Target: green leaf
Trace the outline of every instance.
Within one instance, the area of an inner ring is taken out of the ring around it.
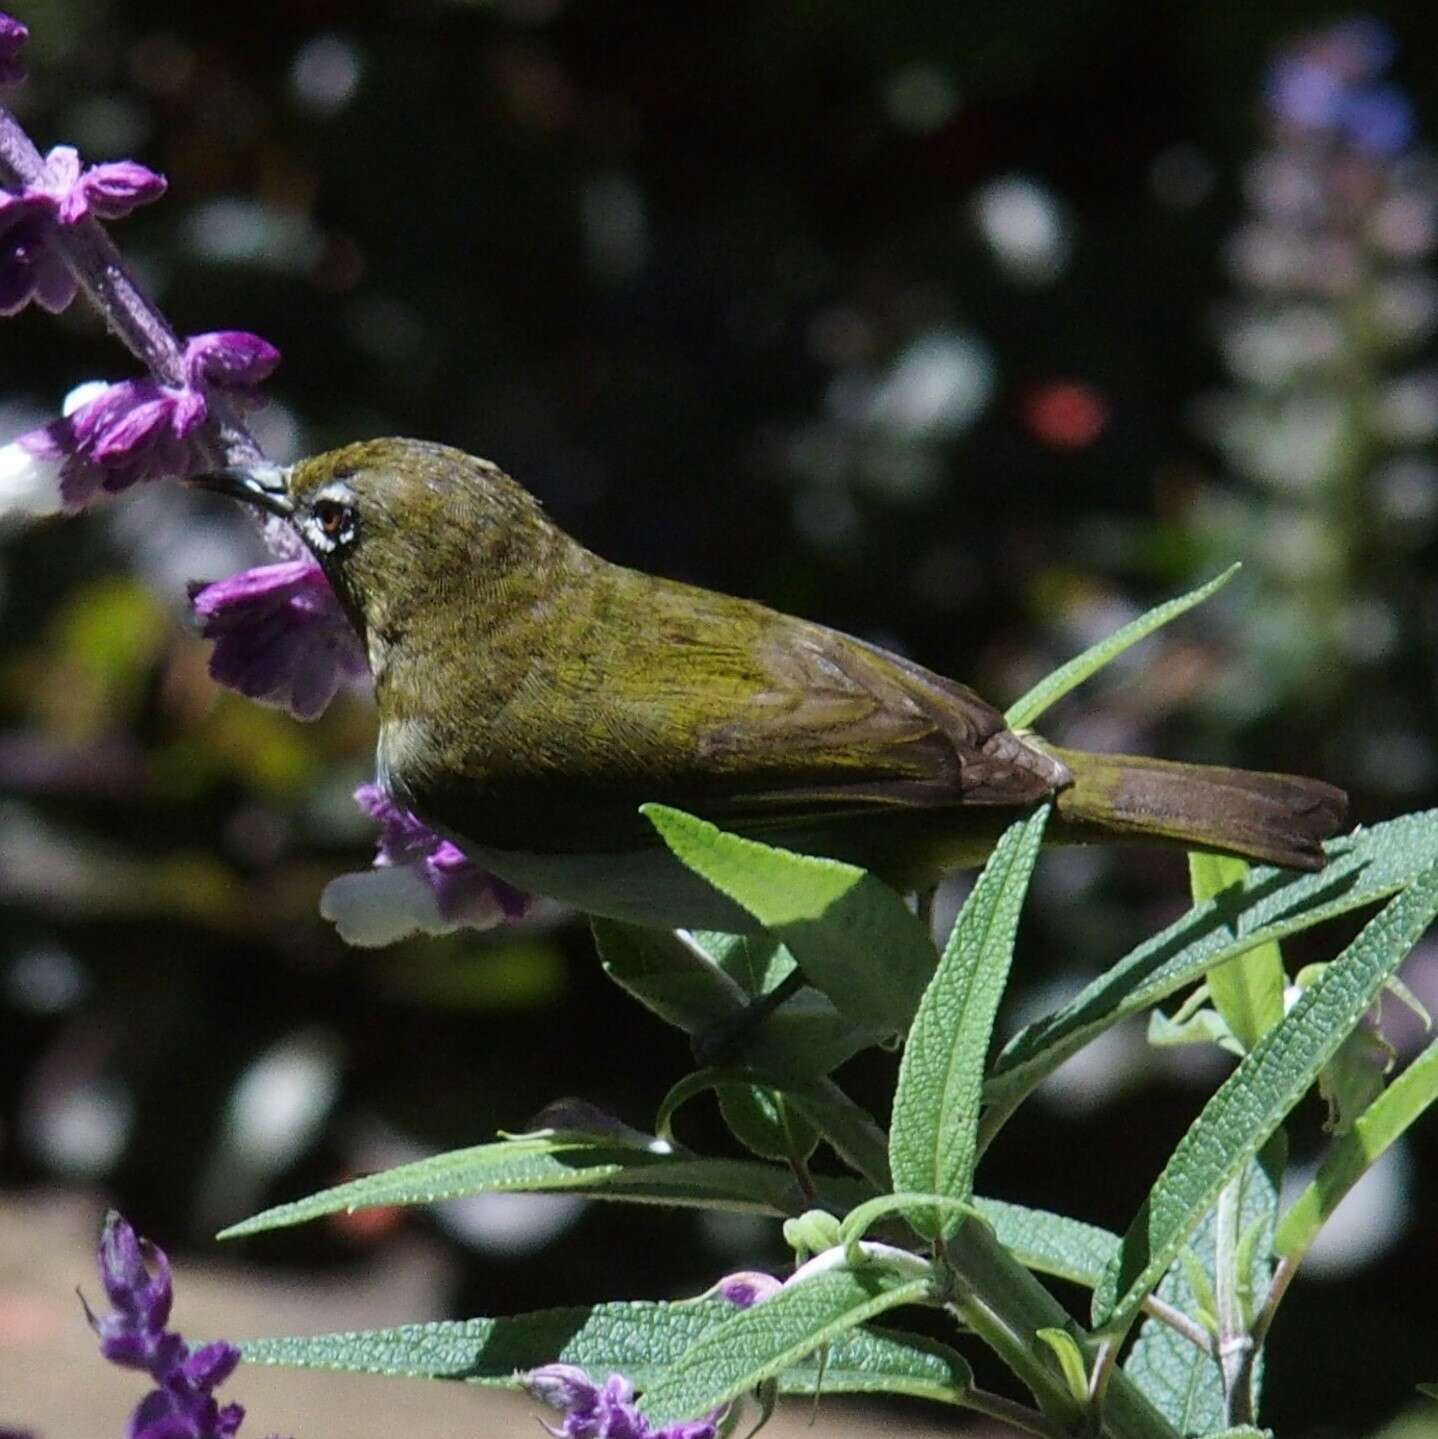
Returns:
[[[645,1391],[640,1407],[656,1425],[698,1416],[740,1395],[766,1379],[778,1377],[827,1344],[833,1344],[861,1324],[889,1308],[926,1301],[930,1293],[930,1280],[901,1275],[879,1264],[825,1270],[787,1286],[762,1303],[732,1315],[726,1322],[704,1333]]]
[[[1354,1122],[1350,1130],[1331,1145],[1315,1177],[1283,1217],[1275,1239],[1275,1253],[1292,1261],[1300,1258],[1347,1193],[1377,1159],[1438,1097],[1438,1040],[1429,1044]]]
[[[1044,805],[1031,818],[1011,826],[1001,837],[955,923],[937,971],[920,1004],[903,1054],[894,1102],[890,1142],[890,1164],[896,1189],[945,1195],[962,1200],[970,1198],[976,1161],[982,1079],[995,1017],[1011,965],[1020,914],[1049,813]],[[960,1217],[915,1209],[908,1220],[923,1237],[933,1239],[952,1232]]]
[[[734,1316],[729,1303],[713,1299],[674,1303],[617,1303],[553,1310],[508,1318],[437,1322],[342,1334],[251,1340],[241,1346],[245,1361],[280,1366],[462,1381],[503,1388],[519,1388],[519,1375],[549,1362],[571,1363],[599,1378],[618,1371],[643,1388],[651,1385],[696,1339]],[[793,1394],[822,1392],[896,1393],[956,1404],[973,1382],[967,1363],[949,1347],[918,1337],[871,1327],[840,1336],[828,1349],[822,1370],[817,1359],[803,1361],[780,1377],[780,1391]]]
[[[1277,1028],[1269,1031],[1211,1098],[1179,1144],[1122,1241],[1120,1251],[1094,1295],[1095,1325],[1114,1332],[1124,1328],[1217,1198],[1222,1186],[1248,1162],[1315,1080],[1323,1067],[1438,912],[1438,865],[1426,871],[1373,918],[1345,952],[1325,969]]]
[[[1215,1358],[1200,1351],[1189,1339],[1155,1317],[1145,1317],[1122,1369],[1183,1436],[1207,1435],[1224,1424],[1226,1412],[1221,1368]],[[1239,1204],[1241,1228],[1258,1236],[1249,1248],[1245,1289],[1262,1293],[1272,1272],[1269,1251],[1282,1177],[1282,1145],[1251,1162],[1243,1173]],[[1158,1286],[1158,1297],[1206,1327],[1215,1309],[1215,1215],[1211,1211]],[[1261,1369],[1254,1375],[1254,1399],[1258,1397]]]
[[[1396,819],[1328,843],[1329,864],[1323,872],[1299,875],[1271,867],[1254,867],[1239,892],[1225,892],[1193,910],[1137,948],[1053,1014],[1024,1028],[1007,1044],[996,1061],[985,1089],[985,1101],[992,1107],[983,1124],[984,1139],[988,1139],[1029,1092],[1068,1057],[1117,1022],[1155,1004],[1200,979],[1207,970],[1269,939],[1278,939],[1392,895],[1438,859],[1438,810]]]
[[[897,893],[866,871],[837,861],[800,855],[726,833],[713,825],[666,806],[647,803],[641,810],[680,861],[742,907],[783,942],[813,984],[831,999],[840,1012],[876,1036],[906,1031],[937,960],[928,934]]]
[[[1157,1009],[1149,1014],[1147,1041],[1153,1047],[1179,1047],[1200,1044],[1213,1044],[1240,1059],[1246,1052],[1244,1046],[1234,1037],[1227,1022],[1216,1010],[1201,1007],[1181,1023]]]
[[[1084,1358],[1075,1339],[1067,1330],[1055,1327],[1037,1329],[1035,1336],[1051,1350],[1058,1362],[1071,1395],[1079,1406],[1086,1406],[1088,1402],[1088,1383]]]
[[[760,1086],[741,1083],[726,1083],[716,1087],[720,1110],[726,1124],[738,1140],[759,1157],[783,1162],[808,1159],[819,1142],[819,1132],[789,1104],[781,1092]]]
[[[1119,1237],[1111,1231],[1061,1215],[1001,1201],[977,1197],[972,1201],[980,1216],[991,1226],[998,1241],[1027,1268],[1093,1288],[1098,1284],[1104,1270],[1119,1250]]]
[[[1257,944],[1240,955],[1207,971],[1207,983],[1211,999],[1244,1053],[1252,1049],[1262,1034],[1283,1018],[1283,995],[1287,977],[1276,940]],[[1233,887],[1241,887],[1249,874],[1249,865],[1239,858],[1192,851],[1188,856],[1193,900],[1197,906]]]
[[[888,1139],[883,1130],[870,1114],[855,1102],[832,1079],[820,1079],[802,1086],[790,1087],[785,1092],[788,1103],[818,1130],[840,1159],[864,1176],[877,1191],[884,1192],[893,1188],[888,1166]]]
[[[1008,708],[1004,718],[1011,729],[1027,728],[1047,709],[1139,641],[1209,598],[1230,581],[1242,566],[1236,564],[1197,589],[1159,605],[1061,666]]]
[[[750,998],[774,987],[795,967],[791,955],[772,938],[664,931],[595,918],[591,924],[604,969],[615,982],[662,1019],[689,1034],[700,1034],[743,1009]],[[872,1027],[845,1018],[818,992],[808,987],[769,1015],[746,1038],[744,1055],[747,1065],[778,1081],[800,1083],[822,1076],[875,1041]]]
[[[789,1170],[752,1161],[701,1158],[687,1154],[579,1139],[540,1136],[518,1138],[446,1153],[364,1177],[267,1210],[222,1231],[218,1237],[228,1239],[300,1224],[323,1216],[377,1206],[427,1204],[478,1193],[566,1190],[600,1199],[745,1210],[782,1216],[801,1212],[807,1204]],[[855,1181],[816,1178],[822,1203],[844,1210],[866,1199],[872,1191]]]

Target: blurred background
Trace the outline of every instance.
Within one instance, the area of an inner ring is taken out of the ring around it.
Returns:
[[[1415,2],[1352,13],[1318,4],[784,0],[727,4],[518,0],[221,6],[41,0],[25,4],[31,79],[12,99],[40,146],[70,141],[92,160],[134,156],[169,176],[170,194],[116,234],[178,330],[254,329],[285,353],[257,432],[277,460],[384,433],[440,439],[495,459],[540,495],[557,520],[607,557],[761,599],[895,647],[1007,704],[1055,663],[1172,593],[1242,559],[1239,581],[1053,713],[1045,731],[1062,743],[1306,770],[1349,787],[1363,822],[1434,803],[1438,371],[1434,359],[1438,10]],[[551,915],[492,934],[348,952],[315,911],[324,881],[367,862],[372,835],[349,796],[371,772],[374,718],[359,694],[308,727],[214,688],[184,606],[185,585],[264,560],[253,529],[223,505],[156,484],[73,520],[0,529],[0,1224],[0,1423],[60,1424],[54,1377],[22,1410],[19,1384],[74,1347],[93,1220],[108,1201],[181,1260],[200,1256],[219,1292],[285,1294],[231,1322],[236,1337],[697,1292],[726,1270],[783,1262],[775,1224],[517,1198],[357,1216],[218,1251],[208,1238],[222,1223],[348,1176],[520,1127],[550,1099],[579,1094],[643,1128],[688,1058],[682,1041],[607,986],[583,925]],[[1287,1436],[1429,1434],[1412,1384],[1438,1378],[1433,1225],[1438,1146],[1430,1123],[1393,1151],[1341,1212],[1289,1298],[1269,1346],[1267,1420]],[[1071,1062],[1011,1126],[984,1166],[983,1190],[1122,1228],[1227,1060],[1211,1049],[1153,1050],[1133,1026]],[[1041,861],[1006,1025],[1054,1005],[1187,903],[1182,855],[1139,850],[1055,853]],[[58,319],[30,311],[0,328],[0,440],[49,419],[75,384],[135,368],[80,304]],[[411,1387],[358,1380],[377,1434],[428,1401]],[[851,1090],[876,1104],[892,1076],[892,1055],[850,1065]],[[1438,1005],[1438,949],[1427,945],[1404,971],[1418,997]],[[1324,1141],[1316,1101],[1291,1126],[1300,1175]],[[726,1144],[716,1117],[692,1105],[679,1133],[698,1147]],[[257,1422],[313,1434],[315,1402]],[[1290,955],[1290,967],[1334,952],[1333,931]],[[1422,1040],[1400,1011],[1388,1032],[1402,1053]],[[80,1433],[125,1412],[111,1391]],[[912,1432],[913,1408],[863,1422]]]

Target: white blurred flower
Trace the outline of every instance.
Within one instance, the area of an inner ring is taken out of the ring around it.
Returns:
[[[992,397],[995,378],[994,363],[987,348],[971,335],[952,330],[933,331],[910,344],[868,393],[863,406],[864,418],[871,424],[910,440],[940,440],[960,433],[976,420]]]
[[[1046,187],[1023,175],[1008,175],[992,181],[978,192],[973,203],[974,215],[983,236],[993,249],[996,259],[1011,279],[1032,284],[1044,284],[1057,278],[1068,261],[1071,245],[1069,226],[1058,201]]]

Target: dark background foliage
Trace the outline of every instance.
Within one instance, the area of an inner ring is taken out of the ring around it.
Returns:
[[[73,140],[93,159],[129,154],[168,174],[171,195],[118,233],[178,329],[252,328],[285,352],[260,431],[277,459],[380,433],[438,438],[496,459],[537,492],[560,522],[608,557],[759,598],[896,646],[1006,703],[1054,661],[1231,558],[1250,559],[1258,579],[1055,717],[1067,739],[1318,771],[1355,789],[1356,818],[1370,820],[1434,801],[1431,552],[1424,529],[1366,551],[1397,639],[1377,658],[1315,650],[1314,667],[1248,705],[1211,699],[1244,658],[1247,630],[1278,614],[1261,556],[1287,521],[1259,495],[1215,545],[1204,507],[1247,491],[1195,425],[1196,401],[1220,385],[1226,241],[1243,211],[1243,164],[1265,139],[1260,100],[1273,48],[1341,14],[1312,3],[811,3],[429,3],[214,6],[45,0],[28,7],[32,77],[16,104],[41,145]],[[238,517],[161,486],[77,520],[6,531],[0,562],[0,1183],[99,1183],[144,1231],[177,1248],[262,1205],[426,1149],[480,1141],[575,1093],[642,1125],[687,1060],[681,1042],[605,984],[583,927],[570,923],[363,953],[345,951],[314,911],[323,880],[365,862],[367,837],[347,794],[367,773],[373,722],[361,697],[307,728],[214,691],[183,615],[183,579],[217,577],[259,554]],[[1300,1283],[1271,1345],[1269,1420],[1287,1434],[1370,1432],[1433,1372],[1431,1205],[1437,1171],[1430,1126],[1355,1230],[1403,1233],[1341,1276]],[[1122,1227],[1222,1065],[1191,1054],[1152,1056],[1137,1035],[1116,1043],[1013,1126],[983,1174],[985,1190]],[[491,1209],[450,1217],[454,1313],[499,1313],[561,1302],[693,1292],[727,1269],[782,1258],[767,1228],[592,1207],[543,1233]],[[1019,1005],[1062,993],[1184,904],[1180,855],[1047,857],[1021,944]],[[79,380],[131,374],[130,363],[79,306],[60,320],[28,312],[0,331],[5,435],[38,421]],[[350,1267],[415,1217],[283,1234],[243,1255],[251,1262]],[[1420,128],[1438,123],[1438,11],[1388,6]],[[984,205],[1007,195],[1041,232],[1028,251],[984,228]],[[878,1097],[893,1059],[859,1063],[853,1085]],[[699,1106],[679,1121],[694,1144],[725,1142]],[[1292,1136],[1300,1159],[1321,1141],[1316,1104]],[[1279,651],[1309,654],[1303,633],[1282,631]]]

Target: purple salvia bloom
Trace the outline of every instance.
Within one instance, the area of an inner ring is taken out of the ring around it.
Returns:
[[[133,161],[120,161],[84,168],[77,150],[70,146],[56,146],[46,157],[44,179],[26,188],[23,197],[45,206],[57,221],[64,225],[75,225],[91,214],[104,221],[127,217],[135,208],[159,199],[166,190],[166,182],[162,176]]]
[[[65,509],[79,510],[103,494],[117,493],[140,481],[189,475],[197,463],[191,440],[208,419],[207,389],[220,388],[233,400],[251,404],[259,402],[250,387],[267,377],[279,362],[279,352],[260,336],[236,331],[199,335],[186,342],[183,359],[186,382],[176,388],[151,379],[128,380],[110,386],[63,418],[21,437],[16,443],[31,456],[60,463],[60,494]],[[0,303],[6,298],[4,259],[0,255]],[[0,208],[0,225],[6,212]]]
[[[29,35],[28,29],[22,22],[0,11],[0,84],[12,84],[25,79],[25,65],[20,57]]]
[[[67,307],[77,292],[78,283],[51,243],[53,220],[45,206],[21,196],[0,196],[0,315],[13,315],[33,301],[49,312],[58,313]]]
[[[323,712],[343,681],[361,677],[368,671],[363,650],[318,564],[308,554],[296,560],[249,570],[222,581],[191,587],[191,602],[205,637],[216,641],[208,669],[217,682],[262,703],[286,709],[301,720],[313,719]]]
[[[678,1422],[656,1430],[634,1404],[634,1387],[621,1375],[611,1374],[602,1386],[595,1385],[581,1368],[566,1363],[542,1366],[522,1378],[523,1387],[534,1397],[565,1414],[561,1428],[544,1427],[558,1439],[716,1439],[720,1409],[701,1419]]]
[[[378,784],[365,784],[355,791],[356,804],[381,826],[373,868],[367,872],[342,875],[325,887],[320,906],[322,915],[334,922],[345,942],[362,947],[381,947],[413,933],[444,934],[460,928],[488,928],[504,920],[519,920],[528,910],[531,898],[475,865],[458,846],[436,834],[421,819],[395,803]]]
[[[101,1282],[115,1311],[99,1318],[85,1309],[105,1358],[124,1367],[146,1370],[157,1386],[137,1405],[126,1428],[127,1439],[233,1439],[245,1412],[238,1404],[220,1405],[211,1392],[232,1373],[240,1359],[238,1348],[220,1340],[192,1351],[180,1335],[165,1328],[171,1310],[172,1288],[168,1260],[162,1250],[140,1239],[122,1217],[112,1212],[105,1221],[98,1252]]]
[[[772,1275],[755,1271],[746,1271],[730,1275],[719,1281],[708,1293],[713,1296],[724,1299],[739,1309],[747,1309],[771,1297],[783,1287],[782,1281]]]
[[[260,336],[245,331],[220,331],[193,336],[186,342],[184,356],[187,383],[197,391],[207,384],[233,389],[253,387],[268,379],[280,362],[279,350]]]

